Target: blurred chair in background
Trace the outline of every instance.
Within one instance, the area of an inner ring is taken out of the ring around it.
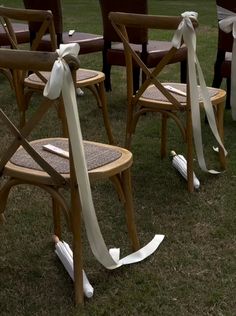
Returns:
[[[80,54],[85,54],[102,51],[104,42],[102,35],[93,34],[89,33],[79,32],[72,30],[72,32],[66,31],[63,30],[63,18],[62,5],[61,0],[23,0],[26,9],[43,10],[49,10],[52,12],[53,16],[55,30],[57,37],[57,46],[59,47],[60,44],[77,43],[80,45]],[[48,51],[50,46],[50,37],[45,36],[43,39],[39,47],[42,50]],[[31,41],[34,39],[35,35],[38,30],[38,23],[30,23],[29,27],[30,31]],[[79,19],[79,13],[78,16]]]
[[[226,33],[220,28],[218,23],[218,41],[216,58],[214,66],[214,74],[212,86],[218,88],[220,87],[223,79],[225,78],[226,80],[227,87],[226,108],[230,108],[231,84],[231,68],[232,54],[233,38],[232,33]],[[218,22],[225,18],[231,16],[236,15],[236,5],[235,1],[229,0],[216,0]]]
[[[148,0],[99,0],[103,22],[103,35],[104,39],[103,60],[103,71],[106,77],[105,86],[107,91],[111,90],[111,65],[125,66],[125,61],[123,45],[119,37],[116,33],[108,17],[109,12],[126,12],[142,14],[148,14]],[[141,58],[148,68],[154,67],[170,49],[171,43],[167,41],[153,41],[149,39],[148,31],[140,26],[139,28],[128,28],[128,32],[131,43],[135,50],[141,57]],[[168,62],[171,63],[180,63],[181,69],[181,82],[186,82],[186,73],[187,61],[186,48],[182,47],[180,51]],[[134,81],[134,91],[138,90],[140,83],[140,67],[135,63],[133,69]]]

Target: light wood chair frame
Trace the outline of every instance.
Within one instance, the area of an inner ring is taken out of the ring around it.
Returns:
[[[11,188],[17,185],[26,184],[37,186],[45,190],[51,195],[52,201],[54,228],[54,233],[61,239],[61,221],[60,216],[61,210],[65,214],[68,226],[72,233],[73,239],[74,267],[74,278],[75,300],[76,304],[80,304],[84,302],[83,286],[82,265],[81,216],[81,206],[71,149],[69,144],[70,170],[70,174],[60,174],[37,153],[31,145],[39,140],[28,142],[27,137],[35,127],[41,121],[48,110],[53,106],[54,101],[44,98],[32,116],[21,129],[16,128],[0,108],[0,119],[10,130],[15,138],[8,146],[7,150],[3,154],[0,161],[0,175],[6,177],[0,188],[0,221],[4,222],[4,213]],[[134,218],[134,213],[130,169],[132,165],[132,155],[128,150],[115,146],[96,143],[97,145],[118,150],[121,154],[120,158],[112,162],[96,168],[89,171],[89,176],[91,181],[102,179],[110,179],[114,184],[121,202],[124,206],[125,210],[128,233],[131,240],[132,248],[135,250],[139,249],[139,243]],[[8,49],[0,50],[0,65],[7,69],[17,69],[37,71],[50,71],[54,62],[58,56],[56,53],[44,52],[33,52]],[[10,161],[11,158],[21,145],[29,155],[40,165],[42,171],[27,168],[16,165]],[[78,60],[70,56],[64,57],[71,69],[75,84],[76,70],[79,67]],[[71,197],[69,205],[61,189],[70,190]]]
[[[18,46],[17,39],[14,32],[11,21],[12,19],[21,21],[34,22],[40,23],[40,27],[33,41],[32,40],[31,50],[35,51],[37,50],[44,35],[48,33],[51,39],[51,51],[55,51],[57,48],[57,43],[55,30],[53,20],[53,16],[50,11],[40,10],[19,9],[2,7],[0,9],[0,16],[3,22],[6,33],[13,48],[17,50]],[[26,119],[26,112],[29,106],[29,103],[34,92],[41,92],[43,90],[49,74],[45,75],[41,72],[34,72],[37,80],[31,80],[32,74],[29,77],[27,71],[14,70],[13,75],[13,81],[20,114],[20,126],[24,126]],[[114,144],[114,139],[111,128],[108,112],[107,99],[105,93],[104,80],[105,82],[105,75],[101,72],[85,69],[79,69],[79,74],[88,74],[83,80],[79,80],[79,75],[77,72],[77,77],[76,84],[77,88],[85,87],[91,90],[97,102],[98,106],[102,113],[105,129],[108,137],[109,143]],[[66,137],[66,123],[64,119],[63,107],[60,101],[57,106],[60,119],[62,120],[63,133]]]
[[[161,135],[161,158],[167,157],[167,122],[168,118],[172,118],[175,122],[180,130],[187,147],[187,169],[188,189],[190,193],[194,191],[193,182],[193,137],[191,111],[191,107],[189,93],[189,85],[191,84],[188,79],[186,89],[187,95],[185,103],[179,102],[176,97],[167,90],[162,83],[158,80],[158,76],[179,49],[172,47],[169,51],[157,65],[154,69],[148,69],[139,56],[133,49],[129,42],[127,27],[138,27],[141,25],[145,28],[149,29],[176,30],[183,17],[158,16],[135,14],[116,12],[111,12],[109,16],[113,26],[122,40],[124,46],[126,62],[127,86],[127,119],[126,124],[125,147],[130,149],[132,136],[134,134],[137,123],[139,119],[144,113],[151,112],[156,112],[160,113],[162,118]],[[223,140],[224,131],[223,124],[225,95],[225,91],[218,89],[217,95],[211,98],[212,103],[214,107],[217,126],[220,137]],[[134,62],[138,64],[146,76],[146,80],[142,84],[138,91],[133,92],[133,79],[132,72]],[[150,99],[142,97],[143,93],[151,86],[149,85],[153,85],[167,98],[167,102]],[[219,150],[219,158],[221,167],[225,170],[226,164],[226,160],[222,147]],[[184,124],[179,116],[180,112],[186,112],[186,120]],[[192,20],[193,26],[196,28],[198,24],[195,20]]]

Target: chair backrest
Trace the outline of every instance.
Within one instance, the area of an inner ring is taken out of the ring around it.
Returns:
[[[15,35],[14,30],[12,26],[12,21],[16,21],[33,23],[37,23],[39,27],[37,32],[36,32],[30,49],[34,51],[38,50],[42,38],[48,30],[50,34],[51,51],[55,51],[57,47],[55,31],[53,21],[53,17],[51,12],[49,11],[20,9],[16,8],[0,7],[0,21],[5,31],[12,48],[14,49],[18,49],[22,48],[18,44],[17,38]],[[13,68],[11,72],[12,72],[12,78],[18,106],[20,113],[20,125],[23,125],[25,119],[23,114],[25,110],[26,105],[24,91],[24,79],[32,69],[28,68],[29,69],[23,71],[20,69]],[[45,82],[48,81],[38,72],[34,72]],[[22,49],[26,49],[25,45]]]
[[[148,12],[148,5],[147,0],[99,0],[102,15],[103,25],[103,34],[105,42],[120,42],[120,38],[114,29],[108,16],[110,12],[124,12],[128,13],[147,14]],[[143,44],[147,43],[147,30],[143,28],[139,28],[135,27],[136,28],[128,28],[129,38],[132,43],[137,44]]]
[[[33,0],[35,1],[29,0],[23,0],[25,8],[27,9],[38,10],[48,10],[52,12],[53,16],[54,26],[57,37],[57,46],[58,46],[62,43],[63,23],[62,9],[61,0]],[[29,22],[29,28],[32,40],[33,38],[34,40],[35,33],[38,32],[39,26],[39,25],[40,24],[31,22],[30,24]]]
[[[216,0],[218,21],[219,21],[226,17],[231,15],[236,14],[236,5],[235,1],[229,0]],[[223,32],[219,27],[218,30],[218,50],[225,52],[232,52],[233,40],[232,33],[227,33]]]
[[[150,84],[154,84],[157,88],[176,108],[180,108],[181,106],[178,100],[166,89],[164,87],[157,78],[162,69],[168,64],[177,52],[179,48],[173,47],[167,52],[154,69],[149,69],[142,60],[140,55],[136,53],[129,40],[129,35],[126,28],[131,27],[133,28],[141,26],[147,29],[160,30],[176,30],[182,20],[181,16],[177,17],[165,16],[157,16],[139,14],[135,14],[115,12],[110,12],[109,17],[113,26],[124,44],[126,62],[127,84],[127,92],[128,104],[132,98],[135,104]],[[134,96],[133,85],[133,66],[136,62],[139,65],[141,70],[146,74],[146,78]],[[194,27],[197,27],[197,22],[193,20]]]
[[[22,22],[22,21],[30,23],[36,23],[38,26],[37,32],[36,32],[33,40],[31,50],[37,50],[41,40],[47,31],[50,33],[51,42],[52,50],[53,52],[57,48],[56,44],[55,31],[53,21],[53,16],[51,12],[43,10],[30,10],[4,7],[0,7],[0,17],[2,26],[5,31],[9,41],[11,44],[12,48],[18,48],[18,42],[13,29],[12,24],[13,21],[18,21]]]
[[[20,130],[14,126],[14,125],[7,117],[0,107],[0,119],[9,129],[14,134],[15,138],[8,146],[7,150],[1,155],[0,164],[0,175],[1,175],[6,164],[21,144],[28,153],[41,167],[41,168],[51,176],[52,182],[61,185],[65,183],[65,179],[53,168],[40,155],[29,143],[26,139],[32,131],[41,121],[49,109],[54,103],[47,98],[43,98],[35,112],[31,116],[24,127]],[[7,49],[0,48],[0,67],[16,70],[27,71],[29,68],[33,71],[51,71],[54,63],[58,59],[58,54],[55,52],[42,52],[21,50]],[[69,55],[64,57],[64,58],[69,66],[72,73],[72,77],[75,78],[75,73],[79,66],[79,61],[74,57]]]

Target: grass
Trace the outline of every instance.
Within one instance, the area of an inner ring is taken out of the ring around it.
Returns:
[[[0,228],[0,304],[2,316],[29,315],[110,315],[193,315],[236,316],[236,301],[235,297],[236,271],[235,256],[236,242],[235,238],[236,166],[235,124],[231,118],[230,111],[225,112],[225,143],[229,152],[228,169],[217,177],[202,173],[196,165],[195,170],[201,182],[200,190],[191,194],[187,193],[185,181],[172,169],[170,159],[161,161],[159,154],[159,122],[154,115],[147,115],[139,122],[132,146],[134,161],[132,175],[137,223],[140,239],[144,246],[156,233],[165,234],[165,239],[156,253],[145,261],[136,265],[123,267],[115,271],[107,271],[97,263],[90,251],[85,234],[83,234],[84,256],[84,264],[89,278],[95,289],[95,296],[82,307],[75,308],[73,304],[73,284],[54,253],[51,239],[52,229],[51,207],[49,197],[43,192],[35,188],[23,186],[14,189],[11,193],[6,212],[7,223]],[[198,46],[198,54],[208,84],[211,84],[217,39],[215,4],[214,0],[198,0],[188,1],[150,0],[150,12],[162,14],[177,14],[186,10],[199,11]],[[92,188],[96,209],[104,237],[109,247],[119,245],[124,255],[130,251],[124,223],[123,209],[118,202],[110,183],[96,183]],[[64,2],[64,24],[67,29],[73,28],[94,32],[102,32],[98,1],[68,0]],[[114,67],[112,72],[113,90],[108,96],[110,117],[115,136],[119,143],[123,145],[125,122],[125,76],[124,69]],[[80,115],[84,138],[92,140],[107,141],[101,118],[93,98],[87,90],[85,96],[79,100]],[[13,94],[5,80],[1,76],[0,94],[2,107],[13,120],[17,121],[17,111]],[[46,121],[37,129],[36,136],[58,135],[60,129],[55,112],[51,110]],[[217,166],[216,159],[211,150],[212,140],[207,126],[203,126],[203,135],[207,160],[210,165]],[[174,125],[170,123],[169,134],[169,150],[174,149],[179,152],[185,150]],[[81,66],[101,70],[101,53],[81,57]],[[179,76],[177,67],[170,67],[163,79],[175,80]],[[5,134],[5,130],[2,125],[0,129],[1,148],[5,147],[9,141],[9,136]],[[2,4],[12,6],[21,6],[20,1],[6,0]],[[71,236],[65,232],[65,240],[71,242]]]

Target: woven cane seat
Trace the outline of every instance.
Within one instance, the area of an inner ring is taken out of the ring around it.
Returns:
[[[160,90],[157,89],[155,85],[151,85],[143,94],[141,99],[149,99],[161,102],[165,102],[170,103],[166,97],[162,94]],[[176,83],[165,83],[162,85],[166,86],[168,85],[185,93],[186,93],[186,84]],[[170,92],[181,104],[186,105],[186,97],[178,94],[176,93]],[[211,88],[207,88],[208,91],[211,99],[219,93],[219,89]],[[202,98],[199,86],[198,88],[199,100],[199,104],[202,100]]]
[[[104,74],[102,72],[84,69],[79,69],[76,73],[76,79],[77,83],[81,86],[83,86],[83,82],[86,81],[86,84],[88,84],[88,80],[94,81],[99,80],[103,77],[104,77]],[[45,84],[35,73],[34,73],[30,75],[25,79],[25,84],[29,87],[33,87],[34,89],[36,84],[37,85],[41,88],[40,89],[44,88]],[[50,72],[40,72],[40,74],[44,77],[46,81],[48,80],[50,76]]]
[[[96,179],[97,177],[101,178],[101,173],[112,175],[114,167],[121,167],[123,164],[125,169],[128,165],[132,165],[132,154],[128,150],[115,146],[110,145],[84,141],[84,149],[88,171],[92,178]],[[30,144],[41,157],[55,169],[58,173],[63,174],[64,178],[69,178],[70,167],[69,164],[69,159],[47,151],[43,149],[43,145],[50,144],[66,151],[69,151],[68,146],[68,139],[64,138],[50,138],[46,139],[43,139],[30,142]],[[7,174],[13,176],[17,173],[17,175],[22,174],[25,178],[25,173],[30,174],[32,178],[40,175],[43,179],[43,183],[47,182],[49,177],[35,161],[26,151],[23,147],[19,147],[6,166],[6,170]]]
[[[61,157],[53,153],[44,150],[43,145],[49,144],[49,143],[53,145],[66,151],[69,151],[67,139],[54,139],[50,140],[46,139],[35,143],[31,143],[33,148],[59,173],[69,173],[69,161],[67,158]],[[121,153],[113,149],[105,147],[98,146],[92,143],[88,143],[84,142],[84,148],[87,165],[88,170],[91,170],[100,167],[117,159],[121,156]],[[14,155],[11,159],[11,162],[17,165],[31,169],[42,170],[41,168],[25,150],[22,146]]]

